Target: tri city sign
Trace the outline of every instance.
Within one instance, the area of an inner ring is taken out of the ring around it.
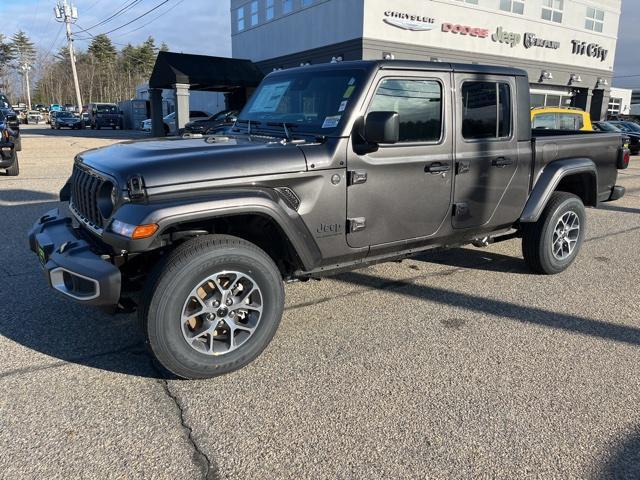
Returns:
[[[444,33],[456,35],[460,37],[472,37],[480,39],[490,38],[494,43],[503,44],[513,49],[521,45],[526,49],[543,49],[560,50],[562,45],[559,40],[543,38],[532,32],[526,32],[522,33],[509,31],[502,26],[498,26],[493,33],[487,28],[453,22],[442,22],[439,30]],[[384,12],[384,22],[392,26],[406,30],[417,32],[429,32],[435,30],[437,23],[435,18],[419,14],[389,10]],[[609,50],[596,43],[590,43],[579,40],[571,40],[572,54],[585,56],[591,58],[598,59],[603,63],[607,58]]]

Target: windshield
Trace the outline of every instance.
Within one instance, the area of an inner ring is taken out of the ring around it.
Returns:
[[[56,114],[56,117],[61,118],[68,118],[73,117],[72,113],[68,112],[60,112]]]
[[[96,105],[96,110],[98,113],[117,114],[118,112],[118,108],[114,105]]]
[[[329,134],[337,129],[350,106],[351,100],[355,98],[360,89],[364,70],[333,69],[324,71],[296,71],[289,74],[277,74],[264,80],[240,114],[238,123],[252,121],[252,129],[267,125],[278,126],[284,123],[302,133]]]
[[[595,125],[601,130],[607,132],[619,132],[622,130],[616,126],[612,124],[604,122],[599,122]]]
[[[637,132],[635,133],[640,133],[640,125],[636,124],[632,122],[626,122],[620,125],[625,128],[626,131]]]

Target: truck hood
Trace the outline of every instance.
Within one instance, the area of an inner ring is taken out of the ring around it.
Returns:
[[[77,162],[115,178],[122,187],[132,175],[142,175],[146,187],[153,187],[209,181],[213,180],[305,171],[307,167],[305,157],[301,150],[294,145],[239,137],[231,137],[226,140],[221,139],[212,144],[206,138],[146,140],[122,143],[81,153],[76,159]]]

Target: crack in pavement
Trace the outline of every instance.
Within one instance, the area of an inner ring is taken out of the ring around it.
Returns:
[[[165,394],[172,402],[175,406],[178,412],[179,419],[182,429],[186,435],[187,442],[193,450],[192,462],[202,471],[202,476],[203,480],[216,480],[220,479],[219,471],[216,464],[201,448],[196,441],[193,435],[193,430],[186,420],[185,415],[184,407],[178,394],[171,391],[168,380],[163,373],[154,362],[153,358],[149,357],[152,367],[158,374],[158,382],[162,387]]]

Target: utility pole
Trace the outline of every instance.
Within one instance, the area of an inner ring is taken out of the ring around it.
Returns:
[[[23,70],[25,77],[26,85],[27,103],[28,107],[28,111],[32,110],[32,106],[31,99],[30,90],[29,71],[31,70],[31,66],[29,64],[25,63],[19,67]]]
[[[81,113],[83,105],[80,90],[76,67],[76,62],[73,44],[73,36],[71,28],[71,24],[76,22],[78,18],[77,8],[73,4],[69,5],[66,0],[61,0],[54,8],[54,13],[57,21],[66,23],[66,29],[70,59],[72,70],[75,88],[77,107]]]

